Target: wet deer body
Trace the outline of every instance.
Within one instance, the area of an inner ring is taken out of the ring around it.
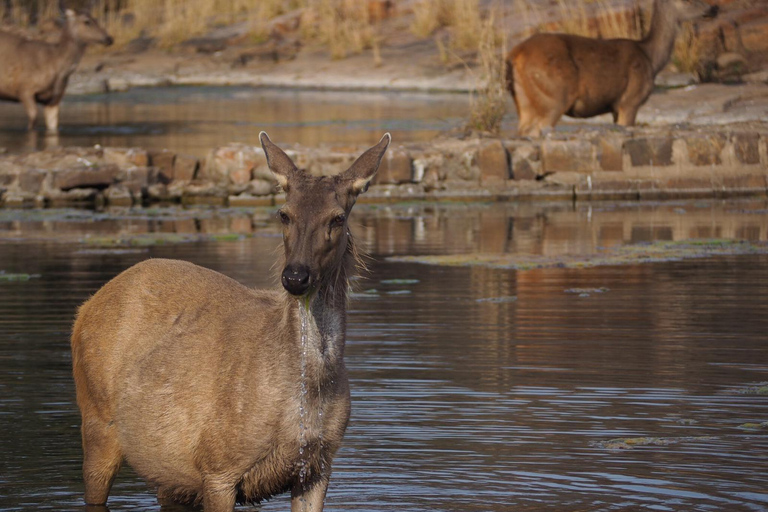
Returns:
[[[46,126],[49,131],[57,131],[58,125],[59,105],[65,92],[70,75],[74,72],[83,55],[88,44],[95,43],[111,45],[113,40],[90,15],[67,9],[64,13],[65,20],[59,43],[53,43],[29,39],[14,33],[0,31],[0,99],[20,102],[25,109],[28,119],[28,129],[33,129],[37,115],[37,103],[43,104]]]
[[[350,402],[344,355],[348,277],[357,265],[357,253],[346,221],[357,196],[367,188],[391,139],[388,134],[345,172],[333,177],[313,177],[296,168],[288,157],[262,133],[261,138],[270,167],[288,196],[279,214],[283,227],[285,261],[281,278],[284,289],[267,291],[248,288],[221,274],[180,260],[150,259],[128,269],[101,288],[78,312],[72,335],[73,369],[82,421],[83,465],[86,504],[105,504],[112,482],[123,460],[157,488],[160,501],[202,502],[206,512],[231,512],[236,502],[256,502],[287,490],[292,492],[292,510],[322,511],[334,454],[340,445],[349,418]]]
[[[542,130],[553,128],[563,114],[582,119],[612,112],[615,123],[624,126],[634,126],[637,113],[653,91],[655,77],[670,60],[678,28],[679,22],[715,15],[717,9],[700,0],[653,0],[654,11],[649,31],[643,40],[617,39],[603,40],[564,34],[535,34],[512,49],[506,59],[508,88],[514,100],[519,116],[519,135],[539,137]]]

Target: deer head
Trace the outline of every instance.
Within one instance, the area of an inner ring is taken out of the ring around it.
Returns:
[[[264,131],[259,136],[269,167],[286,194],[286,202],[277,213],[282,224],[285,254],[285,264],[281,276],[282,285],[293,296],[310,295],[325,284],[334,285],[345,263],[344,259],[351,243],[351,235],[348,228],[348,216],[359,195],[366,191],[391,140],[390,133],[385,134],[377,144],[366,151],[345,171],[337,175],[315,177],[297,168],[288,156],[270,140]]]

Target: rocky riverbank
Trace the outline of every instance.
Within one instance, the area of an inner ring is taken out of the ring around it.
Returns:
[[[394,144],[389,150],[369,191],[361,199],[370,202],[461,200],[560,199],[652,199],[690,197],[763,196],[768,194],[768,123],[745,123],[732,125],[689,128],[586,128],[575,131],[553,133],[541,140],[480,138],[440,138],[430,143]],[[234,144],[212,149],[204,159],[168,151],[147,151],[140,148],[60,148],[24,154],[0,155],[0,202],[3,206],[134,205],[167,202],[172,203],[241,206],[269,205],[281,202],[282,195],[270,173],[261,147]],[[316,175],[331,175],[346,169],[365,148],[329,146],[311,148],[296,146],[286,149],[298,166]]]

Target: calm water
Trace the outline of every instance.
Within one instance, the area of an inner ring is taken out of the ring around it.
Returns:
[[[10,150],[42,148],[54,145],[138,146],[147,149],[167,149],[203,156],[209,149],[232,142],[255,143],[260,130],[267,130],[273,140],[313,146],[322,143],[345,144],[367,144],[389,130],[397,141],[426,141],[447,130],[464,124],[469,107],[467,94],[375,93],[284,90],[242,87],[170,87],[166,88],[138,88],[122,93],[66,96],[61,106],[60,133],[55,137],[45,136],[42,123],[34,133],[26,133],[26,117],[20,104],[0,101],[0,146]]]
[[[696,511],[768,510],[768,427],[768,396],[755,391],[768,380],[768,255],[753,255],[690,259],[642,265],[520,271],[394,263],[386,260],[390,255],[463,253],[474,251],[539,255],[589,255],[611,246],[697,238],[768,240],[768,203],[764,201],[633,204],[552,204],[357,206],[355,231],[372,255],[371,271],[351,305],[347,356],[353,396],[353,416],[330,485],[327,509],[366,511],[604,511],[623,510]],[[149,256],[183,258],[221,271],[253,287],[270,285],[278,228],[270,210],[113,210],[109,214],[67,210],[36,212],[0,210],[0,272],[40,274],[26,282],[0,282],[0,510],[82,510],[78,420],[71,377],[68,335],[75,308],[117,272]],[[160,510],[146,485],[124,467],[112,491],[110,510]],[[240,239],[104,249],[94,239],[129,239],[144,232],[205,237],[215,234],[244,233]],[[261,507],[265,511],[288,510],[288,496],[281,496]],[[607,440],[644,438],[647,442],[610,450]],[[573,289],[599,289],[581,295]]]

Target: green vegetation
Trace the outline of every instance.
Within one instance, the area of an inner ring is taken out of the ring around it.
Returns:
[[[236,241],[244,239],[247,235],[236,233],[204,234],[186,233],[141,233],[139,234],[122,234],[90,236],[81,239],[81,243],[91,246],[106,248],[115,247],[145,247],[161,245],[208,241],[222,242],[227,241]]]
[[[547,268],[586,268],[599,266],[626,265],[674,261],[686,259],[731,255],[754,254],[768,254],[768,244],[736,240],[689,240],[621,246],[592,254],[575,255],[545,256],[513,254],[469,254],[389,257],[388,261],[407,262],[451,266],[476,266],[520,270],[520,271]]]
[[[34,278],[38,278],[41,276],[38,274],[16,273],[7,273],[3,270],[0,270],[0,282],[7,281],[5,282],[14,281],[28,281]]]
[[[683,437],[648,437],[626,438],[620,438],[594,443],[595,446],[612,451],[633,449],[633,448],[645,446],[667,446],[677,444],[683,442],[696,442],[714,440],[718,438],[711,436],[685,436]]]

